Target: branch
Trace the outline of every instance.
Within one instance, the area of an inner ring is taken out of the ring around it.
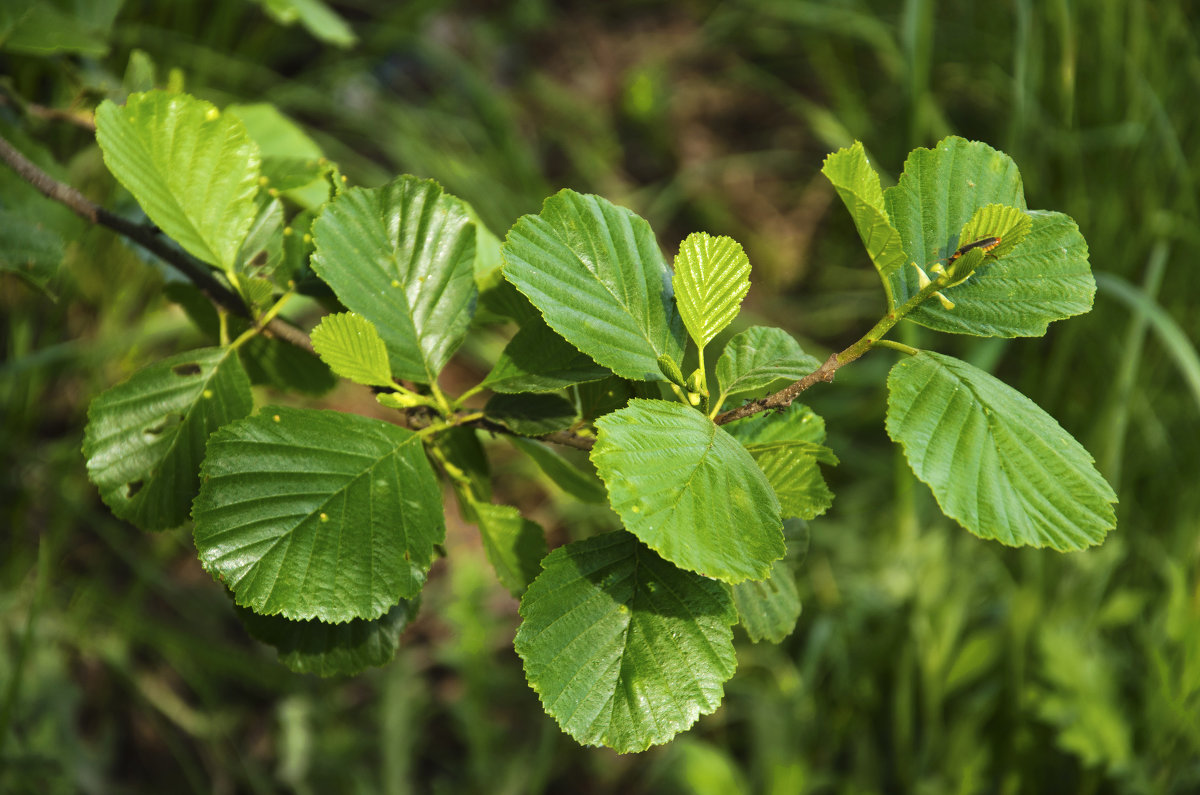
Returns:
[[[84,197],[78,190],[54,179],[27,158],[2,136],[0,136],[0,159],[8,165],[22,178],[47,197],[62,204],[90,223],[105,227],[124,236],[153,253],[182,273],[211,300],[234,315],[253,321],[251,313],[237,294],[222,284],[204,264],[187,254],[169,245],[154,229],[133,223],[108,211]],[[268,321],[265,328],[271,335],[313,353],[311,340],[305,332],[278,318]]]

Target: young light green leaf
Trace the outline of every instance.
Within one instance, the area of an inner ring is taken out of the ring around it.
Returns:
[[[123,107],[106,100],[96,110],[97,139],[108,168],[122,185],[128,189],[155,225],[198,259],[228,271],[234,267],[238,251],[258,212],[254,197],[258,191],[260,155],[240,119],[220,112],[214,105],[184,94],[155,91],[130,95]]]
[[[673,285],[681,317],[692,338],[701,349],[738,316],[742,302],[749,289],[750,263],[741,245],[729,237],[722,236],[712,237],[702,231],[690,235],[682,242],[674,263]]]
[[[313,224],[314,250],[311,267],[328,283],[345,306],[373,324],[386,344],[394,377],[431,384],[464,338],[474,307],[476,293],[473,272],[476,233],[464,203],[446,194],[432,181],[403,176],[377,189],[350,188],[331,201]]]
[[[548,713],[580,744],[608,746],[620,753],[636,752],[666,741],[720,705],[724,682],[732,676],[736,663],[730,626],[737,618],[728,589],[723,584],[673,567],[627,533],[618,531],[571,544],[553,551],[543,562],[543,570],[523,597],[520,612],[523,619],[514,644],[524,663],[526,676]]]
[[[890,310],[899,302],[894,294],[894,282],[903,279],[903,270],[907,267],[908,261],[899,233],[893,224],[885,205],[884,196],[878,174],[869,164],[862,143],[857,141],[850,147],[841,149],[827,157],[821,171],[830,181],[849,211],[866,249],[882,280]]]
[[[826,440],[825,420],[806,405],[795,402],[781,413],[761,414],[751,416],[723,426],[726,431],[745,445],[785,441],[806,441],[819,446]]]
[[[829,448],[806,441],[777,441],[745,445],[747,450],[762,470],[780,501],[783,517],[796,517],[807,520],[823,514],[831,505],[834,497],[827,485],[817,463],[836,465],[839,461]]]
[[[602,503],[606,501],[607,495],[604,486],[592,472],[584,472],[565,459],[554,450],[539,442],[519,437],[509,437],[509,441],[518,449],[529,456],[552,482],[568,494],[583,502],[594,503]]]
[[[234,352],[227,348],[209,348],[178,354],[145,367],[124,382],[104,392],[91,403],[83,450],[91,479],[114,514],[148,531],[176,527],[187,519],[192,500],[200,486],[198,473],[210,434],[227,423],[245,417],[254,409],[249,381]]]
[[[748,581],[732,587],[732,594],[741,624],[752,642],[757,643],[767,639],[773,643],[779,643],[792,633],[801,614],[802,608],[792,564],[782,560],[773,564],[770,577],[762,581]]]
[[[597,420],[598,436],[590,457],[608,489],[610,504],[630,531],[669,561],[682,568],[731,583],[768,577],[771,563],[785,554],[780,504],[759,466],[736,440],[697,411],[668,401],[635,399],[624,408]]]
[[[518,509],[512,506],[476,502],[473,507],[487,557],[492,564],[502,585],[519,598],[541,570],[540,563],[548,552],[544,532],[538,524],[523,517]]]
[[[387,348],[373,325],[362,317],[353,313],[339,313],[325,316],[311,334],[313,347],[322,360],[340,377],[368,386],[392,386],[393,382],[389,365]]]
[[[730,340],[718,361],[716,372],[722,396],[757,396],[785,386],[818,369],[821,364],[819,360],[805,353],[794,339],[782,329],[756,326],[739,333]]]
[[[277,649],[280,662],[296,673],[314,674],[323,677],[356,675],[370,668],[383,666],[392,661],[399,645],[400,635],[417,612],[419,600],[402,600],[383,616],[372,620],[356,619],[340,624],[331,624],[317,620],[295,621],[279,616],[263,616],[243,607],[236,607],[236,613],[250,636]]]
[[[931,488],[943,511],[977,536],[995,539],[1009,546],[1047,546],[1062,551],[1079,549],[1099,543],[1114,524],[1115,493],[1095,469],[1091,455],[1054,420],[1025,396],[990,375],[953,357],[925,351],[894,364],[888,379],[887,430],[892,439],[901,444],[912,469]]]
[[[500,423],[515,433],[527,436],[538,436],[569,428],[575,421],[578,415],[574,404],[557,394],[524,394],[518,395],[496,394],[485,404],[484,413],[487,419]]]
[[[1095,282],[1090,269],[1087,246],[1074,221],[1059,212],[1028,211],[1022,214],[1031,221],[1029,232],[1023,237],[1011,232],[967,281],[943,292],[955,305],[950,311],[935,301],[926,301],[907,317],[927,327],[946,332],[1005,337],[1044,335],[1050,322],[1090,311],[1095,293]],[[973,222],[963,231],[962,240],[977,240],[979,224]],[[1010,239],[1017,241],[1012,249],[1005,251],[1004,246]]]
[[[523,216],[509,232],[503,248],[504,274],[542,313],[549,326],[595,362],[624,377],[636,380],[664,381],[656,360],[663,354],[679,362],[683,349],[683,325],[674,304],[667,268],[648,223],[630,211],[598,197],[565,190],[547,199],[540,214]]]
[[[195,540],[202,565],[234,591],[237,603],[265,615],[281,614],[292,620],[318,619],[338,624],[356,618],[375,619],[401,600],[418,594],[432,563],[434,545],[442,542],[445,533],[440,491],[418,436],[408,430],[376,420],[334,412],[273,407],[224,428],[211,439],[202,470],[203,484],[193,507]]]
[[[539,317],[531,320],[514,335],[481,386],[500,393],[555,392],[575,384],[599,380],[611,375],[610,371],[598,365],[551,329]]]

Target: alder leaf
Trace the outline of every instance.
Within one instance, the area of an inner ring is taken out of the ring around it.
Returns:
[[[444,193],[436,183],[406,175],[376,189],[349,188],[331,201],[313,224],[314,252],[310,261],[316,274],[326,281],[346,307],[373,324],[388,348],[392,376],[429,385],[462,342],[471,320],[477,293],[473,273],[476,233],[465,203]]]
[[[822,172],[830,181],[850,213],[860,237],[881,278],[887,297],[889,310],[901,302],[894,293],[895,282],[903,278],[903,270],[909,263],[899,233],[893,224],[885,206],[884,195],[878,174],[869,164],[862,143],[857,141],[852,146],[841,149],[829,155],[823,163]]]
[[[373,325],[362,317],[353,313],[339,313],[325,316],[311,334],[313,348],[324,362],[340,377],[368,386],[393,386],[386,345]]]
[[[96,134],[107,168],[134,197],[152,221],[194,257],[229,272],[234,268],[239,250],[258,212],[255,200],[259,187],[260,154],[241,121],[234,114],[222,113],[212,104],[181,93],[153,91],[129,96],[124,107],[105,99],[95,111]]]
[[[612,375],[611,371],[599,365],[556,333],[539,317],[528,322],[512,338],[481,386],[500,393],[556,392],[568,386],[599,380]]]
[[[736,667],[731,628],[737,617],[728,588],[719,582],[675,568],[626,532],[614,532],[571,544],[551,552],[521,601],[522,622],[514,642],[528,678],[546,710],[568,734],[584,745],[605,745],[621,753],[636,752],[667,741],[719,706],[724,686]]]
[[[663,355],[680,362],[683,349],[683,326],[671,293],[670,274],[648,223],[638,216],[599,197],[565,190],[547,199],[540,214],[523,216],[510,230],[502,250],[505,277],[539,309],[550,327],[597,363],[628,379],[663,381],[657,358]]]
[[[356,675],[372,667],[384,666],[394,659],[401,634],[417,612],[419,600],[402,600],[381,617],[373,620],[355,619],[339,624],[331,624],[317,620],[295,621],[279,616],[263,616],[243,607],[236,607],[237,614],[247,632],[258,641],[276,648],[280,662],[296,673],[314,674],[323,677]]]
[[[597,420],[599,433],[590,457],[608,490],[610,504],[630,531],[666,559],[684,569],[731,583],[768,577],[771,562],[785,555],[780,504],[762,471],[740,443],[701,414],[680,404],[657,400],[634,399],[626,407]]]
[[[192,501],[200,486],[199,471],[210,435],[221,426],[246,416],[254,409],[249,380],[232,348],[209,348],[182,353],[151,364],[95,398],[89,407],[82,454],[87,458],[88,475],[113,513],[145,530],[161,530],[181,525],[187,518]]]
[[[895,363],[888,377],[887,431],[901,445],[916,476],[929,485],[944,513],[981,538],[995,539],[1009,546],[1049,547],[1061,551],[1080,549],[1100,543],[1115,523],[1113,490],[1096,470],[1091,455],[1053,419],[1028,398],[987,373],[951,356],[925,351]]]
[[[780,502],[782,515],[808,520],[825,513],[834,500],[817,463],[836,465],[839,461],[829,448],[806,441],[777,441],[745,445],[748,451],[762,470]]]
[[[783,387],[818,369],[822,365],[819,360],[805,353],[794,339],[782,329],[756,326],[735,335],[727,344],[717,364],[716,372],[722,396],[757,396]]]
[[[273,407],[225,427],[211,439],[202,470],[203,484],[194,505],[194,536],[202,565],[232,590],[237,603],[265,615],[281,614],[290,620],[318,619],[334,623],[380,617],[402,598],[412,598],[420,591],[433,560],[434,546],[445,539],[440,490],[417,434],[382,421],[336,412]]]
[[[762,581],[747,581],[732,587],[732,594],[741,624],[752,642],[757,643],[763,640],[779,643],[792,633],[801,614],[802,607],[795,579],[795,571],[789,561],[781,560],[773,564],[770,577]]]
[[[538,524],[523,517],[518,509],[513,506],[476,502],[473,507],[487,557],[493,566],[501,583],[516,597],[520,597],[540,571],[540,562],[548,553],[544,532]]]
[[[750,263],[741,245],[729,237],[722,236],[712,237],[702,231],[690,235],[682,242],[674,263],[673,285],[681,317],[693,340],[702,349],[737,317],[743,300],[749,289]]]

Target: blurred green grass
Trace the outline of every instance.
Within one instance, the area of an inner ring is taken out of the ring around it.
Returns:
[[[696,228],[741,240],[757,270],[747,310],[794,333],[814,352],[848,343],[880,313],[883,301],[848,219],[817,171],[826,152],[859,138],[893,180],[909,150],[953,133],[990,142],[1020,165],[1030,206],[1071,214],[1088,240],[1100,288],[1092,314],[1054,326],[1044,340],[978,341],[909,330],[907,341],[964,356],[1023,390],[1085,442],[1121,495],[1118,528],[1101,548],[1068,556],[979,542],[944,518],[885,437],[883,379],[893,354],[878,352],[840,373],[837,384],[810,393],[843,463],[833,474],[836,506],[816,523],[801,585],[805,606],[798,632],[780,647],[743,644],[726,705],[676,744],[631,758],[574,747],[542,713],[511,649],[515,605],[494,586],[469,529],[458,525],[396,664],[348,682],[292,676],[240,631],[224,596],[198,567],[187,532],[147,536],[111,518],[87,483],[79,448],[88,399],[160,352],[196,342],[181,316],[159,298],[158,275],[96,231],[74,246],[54,305],[13,281],[3,281],[0,508],[9,531],[0,542],[0,743],[0,787],[16,792],[641,792],[1186,793],[1200,791],[1200,489],[1200,426],[1195,385],[1197,297],[1200,54],[1194,10],[1188,2],[843,3],[782,0],[587,4],[348,0],[338,5],[363,38],[354,51],[327,49],[238,1],[128,2],[118,19],[112,53],[96,61],[0,56],[0,69],[18,94],[51,106],[118,85],[133,47],[186,75],[188,89],[217,101],[272,101],[301,121],[358,184],[377,184],[402,171],[433,177],[467,200],[498,234],[562,185],[602,193],[645,214],[667,249]],[[598,521],[518,477],[504,477],[510,497],[567,537],[576,521]],[[108,188],[94,153],[70,160],[71,180],[102,197]],[[87,133],[46,123],[37,138],[61,156],[82,148]],[[486,364],[468,352],[459,362],[467,378]]]

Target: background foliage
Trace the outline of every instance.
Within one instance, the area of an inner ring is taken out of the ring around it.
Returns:
[[[61,272],[31,274],[59,298],[53,303],[10,274],[0,282],[4,360],[0,368],[0,507],[7,530],[0,546],[0,786],[20,792],[182,791],[413,792],[1192,792],[1200,787],[1200,585],[1197,561],[1200,371],[1192,262],[1197,255],[1200,52],[1186,2],[956,4],[861,2],[514,3],[348,0],[336,6],[350,26],[285,27],[289,2],[93,3],[79,23],[14,47],[9,19],[0,17],[0,125],[11,135],[24,99],[65,113],[114,92],[176,81],[218,105],[270,101],[300,121],[355,185],[378,186],[402,171],[432,178],[471,203],[492,230],[503,230],[563,185],[633,207],[668,241],[698,228],[740,240],[756,270],[747,310],[796,334],[811,353],[844,347],[881,313],[877,279],[820,168],[825,153],[862,139],[877,167],[897,167],[908,151],[954,133],[994,144],[1019,163],[1030,206],[1059,208],[1079,222],[1099,284],[1095,310],[1032,341],[945,339],[942,348],[1020,388],[1086,444],[1119,494],[1118,528],[1100,548],[1070,555],[1002,548],[957,530],[909,472],[884,432],[886,354],[872,354],[808,394],[843,462],[829,473],[838,501],[814,523],[799,583],[804,607],[799,630],[780,647],[738,640],[738,670],[724,706],[675,743],[635,757],[579,748],[543,714],[511,648],[516,602],[494,580],[475,531],[448,516],[450,564],[436,564],[421,609],[392,666],[346,682],[290,674],[241,631],[233,606],[200,568],[187,533],[143,534],[113,517],[87,481],[80,450],[88,400],[161,354],[207,343],[162,292],[164,275],[105,232],[76,223]],[[551,529],[556,543],[609,519],[542,480],[533,461],[521,455],[500,476],[504,497]],[[122,201],[84,130],[34,107],[33,137],[62,164],[55,173],[111,207]],[[500,337],[461,352],[453,366],[469,386],[505,344]],[[328,406],[369,414],[370,394],[344,385],[327,399]],[[67,212],[32,198],[10,212],[59,217]],[[912,328],[904,341],[916,345],[933,333]],[[75,54],[52,52],[72,33]],[[18,190],[3,169],[0,190]]]

